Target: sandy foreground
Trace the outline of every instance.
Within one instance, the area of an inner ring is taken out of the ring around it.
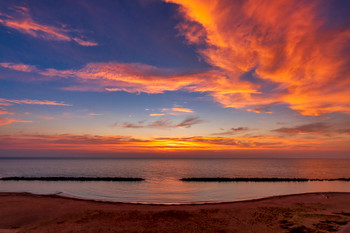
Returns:
[[[0,193],[0,232],[260,232],[332,232],[337,231],[348,232],[350,220],[350,193],[317,193],[280,196],[256,200],[215,204],[181,205],[158,205],[114,203],[82,200],[50,195],[36,195],[24,193]]]

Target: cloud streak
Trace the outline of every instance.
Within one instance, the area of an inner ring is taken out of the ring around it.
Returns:
[[[13,115],[16,113],[10,112],[5,108],[3,107],[0,107],[0,115]]]
[[[116,123],[112,126],[119,126],[123,128],[130,128],[134,129],[141,128],[156,128],[160,129],[179,128],[190,128],[194,125],[199,124],[205,122],[199,117],[188,117],[183,120],[179,123],[178,124],[174,124],[172,120],[163,116],[158,119],[154,121],[147,124],[143,124],[144,122],[145,121],[140,122],[137,124],[126,122],[125,122],[121,124]]]
[[[217,133],[213,133],[212,135],[223,136],[235,135],[235,134],[248,131],[250,129],[247,127],[239,127],[237,128],[230,128],[229,130],[222,132]]]
[[[20,104],[40,105],[46,105],[63,106],[72,106],[72,105],[61,102],[52,101],[46,100],[38,100],[26,99],[22,100],[8,99],[0,98],[0,105],[3,104],[3,105]]]
[[[70,41],[74,41],[82,46],[97,46],[99,43],[84,40],[80,38],[72,36],[72,30],[67,29],[62,27],[57,27],[55,26],[42,24],[38,22],[34,21],[30,14],[29,9],[24,7],[17,7],[16,14],[14,15],[0,14],[1,18],[0,19],[0,24],[12,29],[16,30],[24,34],[26,34],[36,38],[47,39],[45,40],[65,41],[69,42]]]
[[[248,82],[242,83],[234,82],[230,82],[228,78],[224,72],[215,69],[210,71],[195,73],[176,73],[170,70],[137,63],[124,63],[110,62],[108,63],[90,63],[78,70],[62,70],[50,69],[33,71],[44,76],[68,78],[74,79],[79,85],[65,88],[65,90],[98,91],[123,91],[131,93],[143,93],[158,94],[167,91],[174,91],[181,90],[191,92],[205,92],[214,97],[214,99],[226,106],[225,103],[215,96],[240,93],[244,95],[248,95],[256,92]],[[241,99],[235,106],[227,106],[241,108],[246,107],[248,100]],[[190,109],[175,107],[173,113],[190,113]],[[16,64],[12,63],[7,63],[5,68],[16,69]]]
[[[171,109],[172,111],[177,112],[178,112],[193,113],[194,111],[188,108],[175,107]]]
[[[18,119],[4,118],[0,118],[0,126],[5,125],[6,125],[17,122],[24,123],[33,122],[31,121],[22,120]]]
[[[161,111],[170,115],[172,115],[176,116],[181,115],[191,114],[195,113],[194,110],[187,108],[185,108],[175,105],[175,107],[171,108],[162,108]]]
[[[189,128],[194,125],[199,124],[205,122],[198,117],[187,117],[187,118],[183,120],[183,121],[176,125],[176,127],[183,128]]]
[[[25,100],[8,99],[0,98],[0,115],[13,115],[16,113],[8,111],[5,107],[1,107],[4,106],[9,106],[15,104],[20,104],[39,105],[45,105],[64,106],[72,106],[72,105],[61,102],[52,101],[46,100],[41,100],[23,99]],[[23,121],[12,119],[3,119],[1,124],[0,125],[9,124],[13,122],[31,122],[29,121]]]
[[[11,69],[16,71],[27,72],[33,72],[38,71],[36,67],[37,66],[23,64],[21,63],[0,63],[0,65],[1,67]]]

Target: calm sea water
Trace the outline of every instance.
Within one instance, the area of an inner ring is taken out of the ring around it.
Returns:
[[[199,183],[178,181],[180,178],[189,177],[266,177],[307,178],[337,178],[350,177],[350,160],[322,159],[0,159],[0,177],[17,176],[38,177],[42,176],[103,177],[140,177],[147,180],[140,182],[91,182],[61,181],[57,182],[37,181],[0,181],[0,192],[29,192],[37,194],[54,194],[59,193],[60,195],[88,199],[123,202],[156,203],[183,203],[237,201],[276,195],[312,192],[337,191],[350,192],[350,182],[340,181],[281,182],[247,182]]]

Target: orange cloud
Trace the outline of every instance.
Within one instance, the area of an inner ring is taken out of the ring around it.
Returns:
[[[185,19],[184,26],[180,26],[182,32],[190,43],[205,43],[207,47],[198,51],[208,63],[220,69],[228,75],[222,80],[229,85],[235,83],[245,86],[249,92],[224,92],[223,88],[211,93],[217,101],[228,107],[240,107],[261,106],[277,102],[288,104],[291,108],[305,115],[318,115],[331,112],[350,112],[349,100],[350,96],[350,71],[348,67],[350,56],[347,52],[350,44],[350,28],[342,26],[324,26],[326,19],[321,16],[318,11],[323,7],[320,1],[274,0],[254,0],[240,1],[218,0],[196,0],[192,1],[180,0],[166,0],[166,2],[176,3],[180,6],[179,10]],[[252,82],[248,83],[242,76],[252,71],[254,76],[267,85],[272,83],[278,87],[264,93],[261,85],[257,85]],[[194,40],[194,32],[204,38],[200,40]],[[202,26],[199,30],[198,25]]]
[[[159,75],[151,71],[158,70],[161,72],[165,72],[161,69],[147,65],[137,64],[109,63],[90,63],[80,70],[74,71],[75,70],[66,71],[63,75],[74,77],[84,80],[98,80],[100,84],[106,86],[106,90],[111,91],[124,91],[132,93],[138,93],[142,92],[151,93],[162,93],[165,91],[175,91],[186,87],[198,81],[198,75],[191,75],[187,76],[186,74],[180,75],[165,74]]]
[[[166,114],[164,114],[149,114],[149,116],[162,116]]]
[[[0,23],[5,26],[16,30],[22,33],[27,34],[34,37],[48,40],[65,41],[74,41],[80,45],[85,46],[94,46],[99,45],[95,42],[92,42],[83,40],[77,37],[73,37],[69,35],[71,31],[65,28],[61,27],[56,27],[54,26],[41,24],[33,20],[29,13],[29,9],[24,7],[17,7],[17,12],[16,10],[17,15],[10,15],[0,14],[1,18],[0,19]]]
[[[28,121],[16,119],[2,118],[0,118],[0,126],[2,125],[6,125],[16,122],[31,122],[33,121]]]
[[[80,82],[81,86],[66,87],[65,90],[94,91],[99,91],[103,90],[110,91],[123,91],[131,93],[139,93],[143,92],[152,94],[161,93],[165,91],[174,91],[181,90],[185,91],[206,92],[215,97],[216,100],[224,104],[224,100],[219,97],[223,95],[238,95],[247,96],[252,93],[256,92],[250,83],[230,82],[226,74],[218,70],[212,70],[200,73],[186,73],[178,74],[171,70],[159,68],[152,66],[142,64],[134,63],[127,64],[123,63],[109,62],[111,63],[90,63],[78,70],[63,70],[49,69],[35,71],[44,76],[51,76],[69,78],[73,78],[78,82]],[[230,107],[244,107],[250,99],[239,99],[240,100]],[[8,69],[14,69],[13,66],[9,66]]]
[[[51,76],[68,78],[72,78],[82,85],[62,88],[66,90],[91,91],[99,91],[103,90],[110,91],[123,91],[131,93],[139,93],[143,92],[152,94],[161,93],[165,91],[175,91],[180,90],[194,92],[205,92],[214,97],[214,99],[227,107],[243,108],[252,103],[251,94],[256,92],[253,87],[249,82],[231,82],[224,72],[217,70],[212,70],[200,73],[191,73],[175,74],[167,69],[163,69],[147,65],[135,63],[128,64],[122,63],[111,62],[109,63],[90,63],[78,70],[63,70],[49,69],[35,71],[44,76]],[[172,114],[190,112],[184,108],[175,108]],[[227,103],[227,95],[235,96],[235,103]],[[272,103],[267,99],[262,98],[261,102]],[[14,69],[13,66],[9,66],[8,69]]]
[[[189,113],[193,113],[193,110],[192,110],[188,108],[185,108],[175,107],[171,109],[172,111],[181,112]]]
[[[190,113],[194,113],[194,111],[188,108],[183,108],[176,105],[174,106],[176,107],[170,108],[162,108],[161,111],[166,113],[170,115],[182,115]]]

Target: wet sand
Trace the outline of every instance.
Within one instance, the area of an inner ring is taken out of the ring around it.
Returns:
[[[255,200],[215,204],[167,205],[138,204],[116,203],[82,200],[51,195],[37,195],[25,193],[0,193],[0,232],[260,232],[328,232],[345,230],[350,222],[350,193],[316,193],[279,196]]]

